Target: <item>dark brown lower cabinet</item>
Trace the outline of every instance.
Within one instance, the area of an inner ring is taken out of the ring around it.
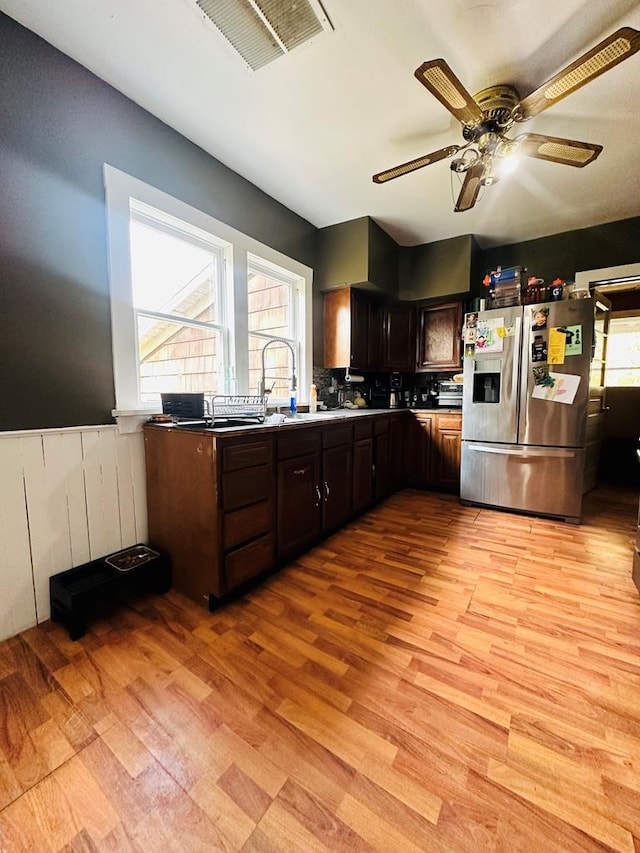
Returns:
[[[277,552],[279,560],[285,560],[304,550],[322,535],[345,524],[352,515],[352,459],[353,459],[351,424],[324,428],[319,431],[307,431],[305,435],[293,435],[278,440],[277,509]],[[304,455],[294,455],[302,449],[309,451]]]
[[[171,555],[174,588],[199,604],[209,604],[272,566],[275,560],[275,480],[272,437],[266,434],[233,438],[218,438],[209,434],[147,426],[144,431],[149,544]]]
[[[409,417],[406,413],[395,413],[390,416],[389,423],[389,492],[394,492],[398,490],[402,487],[404,480],[404,460]]]
[[[373,424],[371,419],[359,420],[354,423],[353,460],[353,513],[360,513],[373,504],[374,496],[373,466],[374,460]]]
[[[426,487],[430,485],[431,479],[431,459],[433,415],[426,413],[419,412],[410,414],[410,420],[407,426],[407,446],[405,456],[405,482],[409,485],[416,487]]]
[[[389,422],[389,418],[377,418],[374,423],[374,462],[373,466],[374,476],[374,496],[377,501],[389,494],[390,472]]]
[[[373,483],[372,478],[373,456],[373,438],[367,438],[354,442],[353,453],[353,509],[355,513],[361,512],[373,503]]]
[[[456,412],[451,413],[425,412],[414,412],[408,426],[408,436],[405,467],[405,480],[409,485],[453,491],[459,490],[461,445],[461,414]]]
[[[432,474],[434,485],[447,490],[458,491],[460,480],[461,448],[461,415],[437,415],[437,432],[434,444],[433,463],[433,470]]]
[[[318,538],[321,531],[321,519],[320,508],[322,500],[320,489],[320,453],[313,453],[308,455],[278,462],[277,471],[277,541],[278,558],[283,559],[302,550]]]
[[[150,426],[144,429],[149,529],[149,543],[171,556],[174,587],[198,603],[214,605],[242,585],[309,548],[325,534],[340,527],[403,484],[454,490],[458,488],[461,427],[460,414],[388,412],[354,417],[347,421],[272,429],[232,436]]]
[[[323,449],[322,456],[322,533],[328,532],[344,525],[352,515],[352,466],[353,452],[351,442],[349,443]]]

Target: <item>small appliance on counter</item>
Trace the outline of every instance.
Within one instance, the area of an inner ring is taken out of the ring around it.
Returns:
[[[437,402],[439,407],[452,408],[462,408],[463,396],[463,383],[451,380],[441,381],[438,384]]]
[[[161,393],[162,413],[165,415],[171,415],[177,418],[204,419],[205,415],[205,394],[201,392],[199,393]]]
[[[418,409],[431,408],[437,407],[438,403],[437,399],[438,389],[438,382],[432,381],[425,386],[413,388],[411,398],[411,406]]]
[[[400,404],[402,381],[401,373],[393,372],[390,377],[389,408],[398,408]]]
[[[390,407],[390,393],[387,383],[380,379],[374,379],[370,384],[367,396],[367,401],[370,408],[375,409],[386,409]]]

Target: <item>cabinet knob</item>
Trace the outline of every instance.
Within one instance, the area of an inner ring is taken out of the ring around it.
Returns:
[[[322,500],[321,491],[320,492],[320,487],[316,484],[315,486],[316,500],[314,504],[317,508],[320,504]]]
[[[305,467],[303,468],[294,469],[293,474],[297,476],[304,476],[307,472],[309,467]]]
[[[324,497],[324,501],[327,502],[330,494],[330,490],[327,481],[323,481],[325,482],[323,483],[325,496]]]

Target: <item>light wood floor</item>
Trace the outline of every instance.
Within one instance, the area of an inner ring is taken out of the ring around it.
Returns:
[[[402,851],[640,851],[640,597],[630,578],[638,493],[609,489],[588,497],[585,523],[580,527],[458,505],[454,498],[406,490],[393,497],[235,603],[211,615],[176,594],[145,598],[101,621],[79,642],[70,642],[62,628],[49,623],[0,644],[0,851],[71,851]]]

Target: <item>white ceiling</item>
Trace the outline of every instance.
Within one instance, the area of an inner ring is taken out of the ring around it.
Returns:
[[[423,60],[444,57],[470,93],[499,82],[515,85],[523,97],[620,26],[640,27],[640,3],[631,0],[322,0],[335,31],[252,73],[191,0],[0,0],[0,9],[63,51],[257,186],[318,227],[369,215],[402,245],[415,245],[471,232],[483,246],[507,243],[640,215],[640,108],[640,52],[517,129],[603,144],[599,159],[582,169],[531,159],[524,160],[515,174],[486,189],[473,211],[452,213],[460,182],[445,160],[380,186],[372,184],[372,174],[451,144],[462,144],[461,126],[412,75]]]

